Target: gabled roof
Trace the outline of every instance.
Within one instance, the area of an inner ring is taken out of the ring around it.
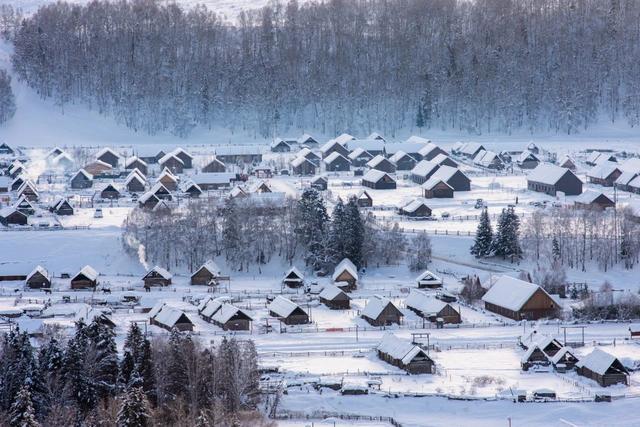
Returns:
[[[627,185],[635,178],[640,174],[638,172],[624,171],[623,171],[621,175],[616,179],[615,184],[618,185]]]
[[[564,354],[568,354],[572,356],[576,359],[578,359],[574,353],[573,353],[569,347],[563,346],[555,355],[550,358],[550,360],[554,365],[560,362],[560,360],[566,355]]]
[[[417,289],[412,289],[405,302],[406,306],[414,309],[425,315],[436,315],[445,308],[449,304],[436,298],[433,296]]]
[[[289,279],[296,278],[302,280],[304,279],[304,274],[297,269],[297,267],[293,266],[284,274],[283,280],[285,279]]]
[[[472,155],[476,153],[478,151],[484,148],[482,144],[475,142],[469,142],[460,147],[460,152],[463,154],[468,155]]]
[[[299,306],[290,300],[286,298],[281,296],[277,296],[268,306],[268,310],[276,314],[281,317],[287,317],[292,314],[295,310],[299,309],[303,311]]]
[[[539,162],[540,160],[535,154],[527,150],[524,150],[519,156],[517,160],[518,163],[520,163],[528,160],[537,161]]]
[[[328,183],[328,179],[326,176],[320,175],[318,175],[311,179],[311,183],[316,183],[320,181],[324,181],[324,182]]]
[[[335,268],[333,273],[332,278],[335,281],[342,272],[346,271],[356,280],[358,280],[358,271],[356,267],[350,259],[344,258]]]
[[[326,143],[321,147],[320,146],[320,150],[323,154],[326,153],[331,150],[334,146],[338,145],[343,146],[343,144],[340,144],[338,141],[334,140],[330,140]]]
[[[364,181],[373,182],[377,182],[379,181],[386,176],[393,180],[393,178],[387,173],[383,171],[375,169],[369,169],[364,175],[362,179]]]
[[[95,157],[98,158],[99,158],[105,154],[110,153],[118,158],[122,157],[120,155],[110,148],[109,147],[105,147],[96,153]]]
[[[318,159],[319,158],[318,154],[317,154],[306,147],[304,147],[298,152],[298,156],[296,157],[302,157]]]
[[[217,264],[212,260],[208,260],[197,270],[193,273],[192,277],[202,270],[203,269],[204,269],[210,273],[215,276],[219,276],[221,275],[221,271]]]
[[[90,266],[86,264],[74,277],[74,278],[80,275],[84,275],[89,280],[93,281],[97,280],[98,276],[98,272]]]
[[[229,303],[225,302],[220,307],[215,313],[211,316],[212,320],[218,323],[223,324],[227,322],[235,316],[237,315],[246,316],[249,320],[253,320],[249,314],[243,310]]]
[[[324,289],[320,292],[319,297],[326,300],[330,300],[330,301],[334,299],[338,296],[342,294],[348,299],[350,299],[350,298],[346,293],[336,286],[332,285],[328,285],[323,288]]]
[[[172,279],[172,274],[165,269],[158,266],[154,266],[150,271],[146,273],[143,279],[144,279],[151,275],[149,274],[156,273],[166,280],[168,280]]]
[[[351,160],[355,160],[359,158],[361,156],[363,156],[370,159],[373,158],[373,155],[361,147],[357,147],[349,153],[348,158]]]
[[[600,375],[604,375],[613,364],[617,362],[623,372],[627,372],[623,365],[618,360],[616,357],[596,347],[590,354],[579,360],[575,365],[579,368],[586,368]]]
[[[424,357],[428,357],[425,351],[416,345],[398,338],[392,333],[388,332],[383,337],[381,341],[377,346],[377,350],[387,355],[396,360],[400,360],[405,365],[409,364],[417,355],[423,355]]]
[[[356,198],[359,200],[365,199],[369,200],[373,200],[371,196],[366,190],[362,189],[357,193]]]
[[[617,163],[607,161],[597,164],[587,172],[587,176],[592,178],[605,179],[607,178],[616,171],[621,172]]]
[[[366,163],[366,166],[370,168],[374,168],[380,164],[384,162],[390,162],[390,160],[381,155],[377,155],[374,157]]]
[[[608,197],[604,193],[589,189],[576,197],[574,200],[575,203],[588,204],[595,202],[598,198],[603,197],[607,199],[607,201],[613,204],[614,202]]]
[[[305,133],[297,140],[299,144],[307,143],[307,141],[311,140],[315,142],[313,143],[317,143],[317,140],[307,133]]]
[[[374,140],[383,140],[384,142],[384,137],[382,137],[382,135],[377,132],[373,132],[365,139]]]
[[[456,173],[460,173],[466,177],[464,173],[457,168],[445,165],[442,165],[430,178],[436,179],[440,179],[444,181],[449,181]]]
[[[5,218],[15,213],[17,213],[21,215],[26,217],[27,216],[23,213],[19,211],[14,207],[7,206],[7,207],[0,208],[0,217]]]
[[[190,175],[186,178],[199,185],[206,184],[230,184],[232,180],[236,180],[236,174],[227,172],[202,172],[194,175]]]
[[[415,161],[415,159],[411,156],[405,152],[401,150],[398,151],[394,153],[389,159],[392,163],[396,163],[406,157],[410,158],[411,160]]]
[[[125,167],[127,167],[136,162],[142,163],[144,166],[148,166],[147,163],[138,157],[136,156],[131,156],[133,157],[128,158],[126,162],[125,163]]]
[[[136,173],[130,173],[124,182],[125,185],[129,185],[133,180],[137,180],[140,184],[144,185],[145,184],[145,180],[139,175]]]
[[[385,144],[385,151],[387,155],[391,155],[396,153],[399,151],[403,151],[408,154],[412,156],[420,153],[420,150],[425,147],[425,143],[413,142],[397,142],[393,143],[389,143]]]
[[[415,167],[411,170],[411,174],[419,176],[426,176],[430,174],[436,170],[440,167],[437,163],[431,161],[425,160],[421,160],[423,161],[418,162]]]
[[[161,173],[156,180],[156,182],[160,182],[162,179],[166,177],[175,182],[179,181],[178,180],[178,178],[172,173],[167,169],[165,168]]]
[[[377,319],[384,310],[390,305],[397,309],[397,307],[387,298],[379,295],[375,295],[368,300],[367,304],[364,308],[361,313],[362,316],[367,317],[371,319]]]
[[[430,209],[426,202],[423,198],[415,198],[408,203],[401,207],[402,211],[410,213],[417,211],[421,207],[425,206]]]
[[[455,190],[447,182],[437,177],[432,176],[420,186],[426,190],[432,190],[437,184],[442,183],[448,187],[452,190]]]
[[[350,160],[335,150],[333,153],[332,153],[324,159],[325,164],[330,164],[340,158],[345,160],[346,162],[350,163]]]
[[[181,147],[177,147],[171,152],[176,156],[177,156],[181,154],[186,156],[191,159],[193,159],[193,156]]]
[[[47,279],[49,279],[49,274],[47,270],[43,267],[39,265],[38,265],[27,275],[26,279],[27,281],[35,275],[35,274],[40,273],[41,275]]]
[[[306,163],[310,163],[315,169],[316,165],[307,158],[303,156],[299,156],[291,160],[290,164],[294,167],[298,167],[303,164]],[[334,152],[332,155],[335,154],[339,154]]]
[[[93,180],[93,175],[89,174],[85,169],[81,169],[77,171],[72,178],[73,180],[76,176],[81,175],[85,177],[85,178],[89,180]]]
[[[506,275],[502,275],[497,278],[492,286],[482,298],[483,301],[514,311],[519,311],[527,303],[534,293],[540,290],[552,299],[545,290],[538,285],[520,280]]]
[[[540,163],[537,167],[530,172],[527,178],[528,181],[540,183],[550,185],[556,185],[561,178],[568,174],[575,176],[571,170],[555,165],[548,163]]]
[[[190,323],[193,324],[187,313],[183,311],[165,304],[159,310],[155,315],[151,316],[155,321],[166,326],[170,328],[174,327],[180,320],[186,320]]]
[[[442,280],[440,277],[428,270],[426,270],[416,278],[416,282],[421,282],[437,284],[442,284]]]
[[[175,152],[172,152],[165,154],[163,157],[158,160],[158,163],[161,165],[168,161],[169,159],[173,158],[179,162],[180,164],[184,165],[184,164],[183,160],[179,158]]]
[[[283,139],[279,138],[277,138],[273,140],[270,145],[271,148],[274,148],[280,145],[284,145],[290,148],[291,148],[289,144]]]
[[[340,144],[343,145],[349,141],[353,140],[356,138],[351,135],[347,133],[342,133],[342,134],[335,138],[334,140]]]
[[[418,143],[427,144],[432,144],[430,140],[426,138],[414,135],[413,135],[408,138],[407,138],[406,142],[411,143]],[[433,144],[434,146],[436,145],[434,144]]]

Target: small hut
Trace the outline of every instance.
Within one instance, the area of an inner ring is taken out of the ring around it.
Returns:
[[[39,265],[26,277],[25,283],[27,287],[33,289],[40,289],[44,288],[48,289],[51,288],[51,280],[49,274],[45,268]]]
[[[90,266],[86,265],[71,279],[70,283],[71,289],[81,289],[96,288],[98,281],[98,272]]]
[[[297,288],[302,286],[304,282],[304,274],[302,273],[294,266],[289,269],[285,274],[283,278],[282,283],[286,286],[292,288]]]
[[[350,307],[350,297],[346,293],[336,286],[332,285],[326,285],[319,295],[320,302],[326,305],[328,308],[336,310],[348,310]]]
[[[165,269],[158,266],[156,266],[148,272],[145,275],[142,279],[146,288],[153,286],[169,286],[172,282],[172,274]]]
[[[217,284],[217,280],[221,275],[220,269],[217,265],[213,260],[208,260],[197,270],[192,274],[191,279],[191,285],[204,285],[211,286]]]

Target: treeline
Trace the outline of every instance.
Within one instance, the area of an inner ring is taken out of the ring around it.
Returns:
[[[192,272],[209,259],[223,255],[229,266],[239,271],[261,271],[262,266],[277,258],[292,264],[296,261],[301,261],[314,270],[331,272],[334,266],[344,258],[348,258],[358,267],[396,264],[406,260],[412,269],[423,269],[431,258],[431,244],[425,233],[409,240],[396,223],[377,223],[373,217],[361,213],[355,198],[351,198],[345,203],[339,199],[330,215],[319,192],[310,188],[303,191],[299,200],[289,199],[272,202],[253,197],[212,200],[191,200],[179,208],[152,211],[136,209],[130,213],[124,225],[123,240],[125,250],[144,261],[170,268],[184,265]]]
[[[11,78],[5,69],[0,69],[0,124],[4,123],[14,116],[16,109],[15,96],[12,90],[11,83]]]
[[[120,427],[142,427],[147,425],[192,426],[262,425],[261,415],[255,411],[260,398],[256,351],[252,342],[223,339],[217,349],[203,347],[188,336],[173,332],[168,339],[148,340],[136,324],[130,326],[121,357],[117,351],[113,327],[98,319],[89,324],[77,323],[75,334],[67,339],[51,337],[38,348],[32,345],[27,333],[17,329],[5,335],[0,346],[0,424],[15,427],[116,425]]]
[[[293,129],[314,130],[333,135],[345,130],[362,134],[376,129],[392,137],[397,130],[415,127],[451,129],[473,132],[535,130],[575,133],[604,117],[609,121],[623,120],[632,125],[640,124],[639,2],[632,0],[481,0],[477,1],[433,0],[342,0],[278,3],[242,14],[232,23],[201,6],[185,10],[175,4],[143,0],[111,2],[97,0],[81,6],[60,2],[43,6],[15,29],[13,63],[17,74],[44,97],[54,98],[61,105],[79,101],[137,130],[153,133],[168,130],[185,137],[196,126],[221,126],[267,136]]]

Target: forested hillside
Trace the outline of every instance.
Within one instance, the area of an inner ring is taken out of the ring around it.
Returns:
[[[236,22],[226,22],[204,7],[187,10],[147,0],[108,3],[101,0],[82,6],[59,3],[45,6],[18,25],[13,36],[15,46],[14,67],[16,74],[45,97],[51,97],[61,104],[80,102],[109,115],[134,129],[152,133],[168,130],[185,137],[196,126],[222,126],[269,136],[293,129],[315,130],[323,133],[380,131],[387,135],[416,126],[476,133],[526,131],[580,132],[598,120],[623,121],[635,126],[640,120],[640,26],[640,2],[629,0],[480,0],[476,1],[432,0],[344,0],[276,5],[241,14]]]

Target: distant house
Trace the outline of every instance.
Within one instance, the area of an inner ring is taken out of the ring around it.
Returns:
[[[89,174],[95,177],[103,175],[108,175],[112,171],[113,167],[108,163],[98,160],[90,163],[84,166],[84,170]]]
[[[247,145],[243,146],[233,145],[221,146],[216,147],[215,152],[216,157],[225,164],[257,164],[262,162],[263,157],[261,147],[254,145]]]
[[[143,276],[142,280],[145,287],[158,286],[169,286],[172,282],[172,274],[165,269],[158,266],[155,266]]]
[[[607,187],[611,187],[614,183],[622,174],[622,172],[617,163],[607,161],[605,162],[599,163],[587,172],[587,178],[590,182],[594,184],[598,184]]]
[[[392,173],[396,172],[396,166],[388,159],[381,155],[377,155],[368,162],[367,162],[366,166],[373,170],[376,170],[388,173]]]
[[[135,156],[128,158],[126,162],[125,163],[125,169],[130,170],[138,169],[140,172],[146,176],[148,173],[148,166],[146,162]]]
[[[203,264],[200,268],[193,273],[191,277],[191,285],[201,285],[212,286],[217,284],[217,280],[221,275],[220,269],[214,261],[210,260]]]
[[[0,154],[5,155],[9,155],[14,154],[14,150],[6,143],[1,143],[0,146]]]
[[[182,332],[187,331],[193,331],[194,327],[194,324],[186,313],[178,308],[172,307],[164,303],[157,303],[149,313],[150,319],[150,324],[160,327],[168,331],[177,330]]]
[[[541,163],[539,158],[533,153],[529,151],[523,151],[518,158],[516,162],[518,166],[522,169],[534,169]]]
[[[484,146],[478,143],[473,142],[469,142],[462,145],[459,149],[459,154],[470,159],[475,158],[478,153],[483,150],[487,151]]]
[[[454,198],[454,191],[453,187],[443,180],[436,177],[432,177],[425,182],[421,185],[423,192],[423,196],[428,199],[433,198]]]
[[[440,166],[433,162],[426,160],[421,160],[411,171],[411,180],[417,184],[421,184],[427,181],[438,170]]]
[[[586,160],[586,164],[590,166],[594,166],[601,163],[607,162],[611,162],[616,163],[617,161],[616,157],[612,154],[598,151],[593,151]]]
[[[575,366],[579,360],[579,359],[572,351],[569,347],[563,347],[556,352],[550,359],[551,363],[556,370],[557,371],[562,373],[575,368]]]
[[[352,162],[352,166],[357,167],[362,167],[366,165],[374,156],[363,148],[361,147],[356,147],[348,156],[349,160]]]
[[[595,348],[591,353],[578,361],[576,365],[578,375],[594,380],[602,387],[606,387],[617,384],[622,384],[629,385],[629,372],[624,366],[616,357],[597,348]]]
[[[379,155],[384,155],[387,145],[384,140],[370,139],[355,139],[350,141],[347,141],[345,147],[352,152],[357,149],[360,148],[366,151],[374,156]]]
[[[296,288],[301,287],[304,283],[304,274],[302,273],[294,266],[289,269],[285,274],[281,282],[286,286],[292,288]]]
[[[172,191],[177,190],[178,186],[178,179],[169,169],[164,169],[155,182],[162,184],[167,190]]]
[[[373,205],[373,200],[369,193],[365,190],[360,190],[356,196],[356,202],[359,208],[360,207],[372,207]]]
[[[311,181],[311,187],[312,187],[319,191],[323,191],[327,190],[328,186],[328,181],[327,177],[323,176],[315,176]]]
[[[317,166],[321,165],[319,164],[321,159],[319,155],[309,149],[309,148],[305,147],[299,151],[297,157],[303,157],[307,159],[313,163]]]
[[[202,191],[216,190],[222,188],[230,188],[233,183],[237,180],[237,176],[235,173],[223,172],[218,173],[200,173],[188,176],[191,181],[199,186]]]
[[[58,198],[49,208],[50,212],[54,213],[60,216],[69,216],[74,214],[74,209],[66,198]]]
[[[477,165],[488,169],[501,170],[504,168],[504,162],[502,158],[496,153],[492,151],[481,151],[474,157],[473,162]]]
[[[93,183],[93,176],[83,169],[81,169],[71,178],[70,184],[72,189],[84,189],[92,187]]]
[[[150,210],[154,209],[160,201],[160,199],[154,195],[153,191],[148,191],[138,198],[138,206],[143,209]]]
[[[440,166],[436,172],[432,175],[431,175],[430,179],[435,179],[440,180],[446,183],[454,189],[454,191],[470,191],[470,186],[471,180],[459,169],[448,166]]]
[[[17,191],[19,197],[24,197],[30,201],[37,201],[39,198],[39,194],[34,183],[30,180],[26,180]]]
[[[65,170],[71,169],[74,165],[74,161],[73,160],[69,155],[65,153],[61,153],[61,154],[55,157],[51,162],[51,163],[54,167],[61,168]]]
[[[124,184],[127,190],[132,193],[144,192],[146,183],[144,179],[140,177],[137,173],[131,173],[125,180]]]
[[[640,173],[635,171],[623,171],[621,175],[618,177],[614,183],[614,185],[618,190],[632,192],[637,192],[637,190],[640,186],[640,181],[638,178],[640,175]]]
[[[374,169],[370,169],[362,178],[362,185],[369,188],[374,189],[382,190],[391,189],[396,189],[396,182],[388,173],[378,170]]]
[[[438,155],[431,159],[430,161],[440,166],[448,166],[456,168],[458,168],[458,163],[451,159],[448,155],[444,154],[438,154]]]
[[[435,363],[422,348],[407,341],[401,340],[391,333],[386,333],[381,341],[376,348],[377,353],[379,358],[390,364],[400,368],[411,374],[433,374],[435,371]]]
[[[323,289],[319,295],[320,302],[328,307],[328,308],[336,310],[346,310],[350,308],[350,297],[342,290],[336,286],[332,285],[326,285]]]
[[[521,367],[523,371],[528,371],[531,367],[538,366],[547,366],[551,364],[549,356],[544,353],[537,344],[532,344],[527,350],[521,359]]]
[[[615,206],[615,202],[601,192],[593,190],[587,190],[580,195],[574,200],[574,204],[576,208],[584,209],[599,210],[603,210],[607,208]]]
[[[217,299],[210,299],[200,311],[200,315],[207,321],[215,324],[224,330],[241,331],[247,331],[251,329],[252,317],[245,311],[233,305],[221,297]]]
[[[416,198],[411,201],[403,206],[399,210],[399,214],[405,216],[413,218],[421,218],[430,217],[432,213],[431,209],[422,198]]]
[[[109,164],[113,168],[117,168],[120,159],[120,155],[111,149],[107,147],[99,151],[96,155],[96,160]]]
[[[290,300],[281,296],[277,296],[268,306],[268,310],[271,316],[280,319],[285,325],[297,325],[309,323],[309,316],[302,308]]]
[[[202,196],[203,191],[199,185],[190,180],[189,181],[185,183],[182,187],[182,191],[187,194],[192,198],[196,198],[200,197],[201,194]]]
[[[566,155],[559,161],[558,165],[563,168],[569,169],[573,171],[576,169],[576,165],[574,160],[570,157],[570,156]]]
[[[429,161],[435,158],[440,155],[448,156],[447,152],[435,144],[429,142],[421,148],[419,152],[420,156],[420,160],[424,160]]]
[[[319,142],[309,134],[304,134],[299,138],[298,139],[298,144],[302,146],[310,147],[314,147],[318,146]]]
[[[8,174],[11,178],[15,178],[19,175],[25,172],[26,170],[23,164],[23,163],[18,160],[15,160],[11,165],[8,170]]]
[[[27,225],[28,221],[27,219],[27,215],[14,208],[9,206],[0,209],[0,224],[5,226],[14,225]]]
[[[114,184],[109,184],[101,191],[100,196],[103,199],[118,199],[120,196],[120,191],[116,188]]]
[[[70,283],[71,289],[81,289],[96,288],[98,281],[98,272],[90,266],[86,265],[71,279]]]
[[[271,193],[273,192],[270,186],[264,181],[258,181],[254,183],[253,183],[249,189],[250,194],[251,193]]]
[[[287,142],[282,139],[275,139],[270,145],[270,150],[273,152],[282,153],[291,151],[291,147]]]
[[[40,289],[44,288],[48,289],[51,288],[51,279],[49,274],[47,270],[39,265],[26,277],[25,282],[27,287],[33,289]]]
[[[435,297],[417,289],[412,289],[410,294],[407,298],[405,302],[407,308],[413,311],[419,316],[433,322],[441,321],[446,324],[457,324],[461,323],[461,315],[455,308],[448,303],[435,298]]]
[[[356,267],[350,259],[344,258],[335,268],[332,277],[333,281],[340,284],[345,283],[346,285],[337,285],[343,290],[348,291],[353,290],[357,288],[358,280],[358,271]]]
[[[404,151],[398,151],[389,158],[389,161],[395,165],[396,170],[403,171],[410,170],[414,168],[417,163],[416,159],[415,159]]]
[[[330,140],[320,148],[323,160],[328,157],[335,152],[336,152],[346,158],[349,154],[349,150],[343,145],[339,142],[335,140]]]
[[[184,169],[189,169],[193,168],[193,156],[182,148],[178,147],[171,153],[176,156],[181,160],[182,160],[184,167]]]
[[[373,326],[386,326],[394,324],[399,324],[402,322],[403,314],[389,299],[378,295],[376,295],[368,300],[367,304],[361,313],[361,317]]]
[[[546,317],[555,317],[560,307],[557,302],[542,288],[538,285],[520,280],[506,275],[502,275],[497,278],[491,287],[482,298],[485,304],[485,309],[503,316],[516,320],[534,320]]]
[[[531,191],[541,192],[555,197],[557,192],[562,192],[566,195],[578,195],[582,193],[582,182],[571,170],[547,163],[542,163],[527,176],[527,188]]]
[[[139,146],[136,150],[137,157],[143,161],[148,164],[154,164],[158,163],[158,160],[163,157],[166,153],[164,150],[156,148],[152,146],[147,147],[143,146]]]
[[[172,152],[162,157],[158,162],[162,168],[168,169],[171,173],[176,174],[182,174],[185,168],[185,165],[182,159]]]
[[[168,188],[164,186],[162,182],[157,182],[157,183],[153,185],[149,191],[149,192],[161,200],[172,200],[172,196],[171,193]]]
[[[297,175],[306,176],[311,176],[316,174],[317,169],[317,165],[310,160],[304,157],[300,156],[293,159],[290,163],[292,168],[293,174]]]
[[[416,281],[419,288],[426,288],[435,289],[442,288],[443,282],[441,278],[433,273],[427,270],[426,270],[417,277]]]
[[[27,216],[33,215],[35,212],[35,208],[33,204],[32,204],[30,200],[23,196],[15,203],[13,207],[18,211],[22,213]]]
[[[226,167],[225,163],[224,163],[216,157],[215,157],[208,163],[202,168],[202,172],[209,173],[213,173],[226,172]]]
[[[325,168],[328,171],[349,171],[351,167],[351,163],[349,159],[340,153],[335,151],[324,158]]]

